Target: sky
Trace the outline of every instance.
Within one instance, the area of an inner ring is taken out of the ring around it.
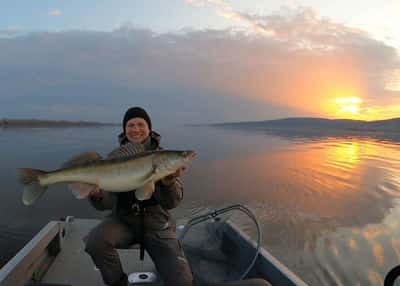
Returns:
[[[137,105],[147,108],[154,121],[177,123],[201,123],[262,120],[289,117],[314,117],[376,120],[400,117],[400,25],[395,24],[400,15],[400,1],[394,0],[278,1],[171,0],[57,1],[5,1],[0,2],[0,118],[25,118],[87,120],[119,122],[128,107]]]

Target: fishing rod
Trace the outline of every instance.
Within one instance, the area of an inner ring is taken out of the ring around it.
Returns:
[[[254,265],[261,249],[261,238],[262,236],[260,227],[256,217],[250,209],[240,204],[236,204],[230,206],[214,210],[207,213],[203,215],[198,216],[188,221],[185,225],[179,236],[179,240],[182,241],[189,229],[193,226],[208,220],[218,220],[220,215],[234,210],[238,210],[244,213],[253,220],[256,226],[257,232],[257,245],[255,254],[251,262],[240,278],[241,281],[246,277]]]

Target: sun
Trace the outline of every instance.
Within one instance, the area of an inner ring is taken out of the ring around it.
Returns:
[[[355,95],[360,93],[352,92],[342,92],[331,93],[330,98],[323,103],[325,104],[321,106],[324,114],[333,119],[341,119],[364,120],[368,121],[388,119],[399,117],[400,111],[400,104],[392,105],[387,105],[385,106],[374,104],[366,98],[355,96]]]
[[[338,116],[348,117],[353,118],[359,117],[360,115],[360,107],[362,103],[362,99],[358,97],[346,97],[342,98],[337,98],[335,99],[336,107],[336,112]]]

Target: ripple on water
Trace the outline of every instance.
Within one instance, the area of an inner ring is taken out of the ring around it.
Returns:
[[[393,182],[385,181],[387,182],[383,182],[377,185],[377,188],[378,192],[381,192],[386,194],[392,197],[396,198],[400,197],[400,184],[399,186],[398,182]]]

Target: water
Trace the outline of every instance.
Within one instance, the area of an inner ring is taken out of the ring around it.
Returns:
[[[190,217],[208,210],[239,202],[251,208],[259,219],[263,233],[263,246],[310,285],[382,285],[385,274],[394,266],[400,263],[400,146],[398,142],[378,139],[349,137],[292,137],[285,134],[268,135],[263,132],[201,127],[172,126],[160,128],[159,132],[164,135],[162,145],[167,148],[186,149],[196,149],[198,156],[184,176],[185,188],[184,201],[173,213],[176,218]],[[96,211],[85,201],[76,200],[64,185],[52,188],[34,205],[29,207],[22,205],[22,188],[16,181],[16,167],[32,167],[47,170],[58,168],[65,160],[83,151],[95,150],[104,155],[117,146],[116,136],[120,130],[115,127],[81,128],[0,129],[0,179],[1,183],[0,204],[0,262],[4,263],[14,254],[43,226],[50,220],[71,215],[78,217],[101,217],[106,214]],[[242,220],[242,227],[254,235],[249,223]]]

